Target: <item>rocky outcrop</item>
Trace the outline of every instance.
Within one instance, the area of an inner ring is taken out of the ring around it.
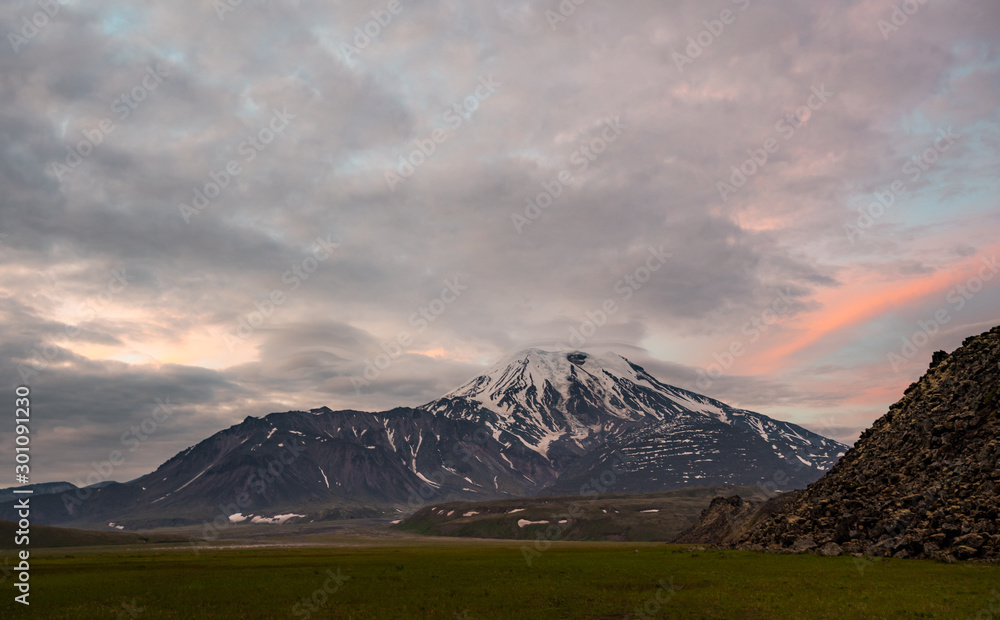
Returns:
[[[760,506],[761,502],[744,499],[737,495],[729,497],[720,497],[714,498],[709,506],[703,511],[694,525],[677,536],[672,542],[677,543],[698,543],[725,544],[732,541],[750,516],[754,514]]]
[[[967,340],[953,354],[935,353],[929,372],[905,391],[903,398],[869,428],[833,469],[773,514],[752,516],[753,525],[737,536],[719,540],[732,546],[780,552],[817,552],[827,556],[848,553],[907,558],[1000,560],[1000,332],[1000,327]]]
[[[689,528],[678,535],[672,542],[677,543],[696,543],[720,546],[731,546],[745,538],[761,519],[782,511],[801,494],[800,489],[768,498],[764,493],[746,498],[737,495],[714,498],[709,507],[703,510],[697,521]]]

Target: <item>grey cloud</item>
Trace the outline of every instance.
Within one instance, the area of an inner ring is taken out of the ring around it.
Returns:
[[[906,278],[940,269],[946,254],[965,256],[991,238],[944,239],[938,258],[912,249],[936,229],[918,215],[887,216],[859,244],[848,243],[840,226],[857,215],[853,201],[889,184],[928,137],[906,120],[981,129],[957,146],[913,192],[953,201],[994,176],[997,8],[986,1],[929,4],[887,43],[875,26],[886,6],[850,0],[823,6],[675,4],[590,0],[552,29],[544,12],[559,4],[510,1],[487,5],[450,1],[411,3],[351,62],[339,52],[379,3],[246,2],[220,21],[207,3],[72,4],[16,55],[8,46],[0,56],[0,216],[1,310],[11,326],[0,340],[9,377],[32,348],[55,343],[66,363],[46,371],[37,388],[54,427],[68,428],[51,454],[53,471],[71,471],[74,435],[105,450],[155,394],[179,392],[183,415],[152,444],[142,464],[250,414],[296,405],[376,409],[424,403],[457,386],[499,355],[532,342],[563,342],[589,311],[613,297],[622,307],[595,338],[627,352],[655,340],[727,336],[787,291],[795,317],[818,310],[817,293],[849,289],[852,270],[888,268]],[[751,406],[829,407],[842,395],[808,393],[793,370],[779,377],[723,377],[710,395]],[[275,289],[288,299],[238,350],[241,360],[221,369],[197,366],[230,353],[222,337]],[[732,5],[739,19],[681,73],[673,59],[722,7]],[[402,330],[414,332],[414,346],[359,394],[350,380]],[[116,129],[60,182],[50,168],[105,117],[114,117]],[[739,191],[723,201],[716,186],[770,137],[782,146]],[[177,209],[234,159],[244,171],[187,224]],[[122,120],[113,115],[113,101],[140,83],[147,66],[169,65],[169,76]],[[575,179],[520,235],[511,222],[564,169]],[[449,277],[470,287],[419,335],[410,317],[435,299]],[[383,177],[438,129],[448,136],[393,192]],[[123,268],[133,277],[105,311],[82,320],[71,307],[105,292],[110,271]],[[629,300],[623,300],[615,285],[644,264],[650,246],[673,255]],[[284,106],[296,118],[249,162],[239,147]],[[448,107],[470,95],[486,75],[503,84],[455,129],[444,118]],[[340,248],[294,289],[283,276],[310,255],[317,236],[340,242]],[[775,128],[822,84],[835,94],[786,140]],[[210,350],[191,352],[187,365],[156,364],[153,343],[206,338]],[[622,117],[628,129],[582,169],[577,162],[610,117]],[[87,359],[87,347],[130,348],[149,365]],[[694,370],[687,360],[647,360],[666,377],[692,381]],[[15,28],[29,5],[0,8],[0,31]],[[69,344],[58,335],[79,322],[80,331]],[[434,358],[440,348],[455,359]]]

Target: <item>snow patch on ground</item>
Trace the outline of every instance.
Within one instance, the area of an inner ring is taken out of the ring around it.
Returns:
[[[250,516],[245,516],[241,513],[235,513],[228,516],[229,523],[239,523],[247,520]]]
[[[518,520],[518,527],[523,528],[528,525],[539,524],[547,524],[550,522],[546,520],[540,521],[533,521],[522,519]]]
[[[518,508],[509,511],[505,514],[514,514],[526,510],[523,508]]]
[[[292,513],[277,515],[271,518],[259,516],[254,516],[251,520],[252,523],[259,523],[282,524],[290,519],[305,517],[305,515],[296,514]]]

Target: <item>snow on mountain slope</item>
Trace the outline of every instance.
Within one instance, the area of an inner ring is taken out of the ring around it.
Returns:
[[[714,399],[660,382],[639,366],[614,353],[552,352],[539,349],[529,349],[502,359],[485,373],[423,408],[448,417],[473,420],[488,425],[496,438],[509,434],[543,456],[552,457],[554,448],[580,453],[595,444],[621,436],[630,429],[640,428],[652,431],[668,426],[680,418],[722,423],[758,436],[780,458],[800,457],[820,471],[826,471],[848,448],[793,424],[774,420],[761,414],[732,407]]]
[[[339,513],[366,515],[450,499],[482,499],[550,493],[659,492],[686,486],[773,484],[782,489],[800,488],[818,479],[848,447],[796,426],[658,381],[639,366],[618,355],[528,350],[506,357],[482,375],[437,400],[416,409],[401,408],[383,412],[333,411],[326,408],[249,417],[174,456],[149,475],[95,490],[88,501],[67,501],[62,495],[39,496],[32,509],[43,524],[122,523],[131,528],[209,522],[236,499],[245,496],[252,503],[241,514],[298,514],[334,506]]]

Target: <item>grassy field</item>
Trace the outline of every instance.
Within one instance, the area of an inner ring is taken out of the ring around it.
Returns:
[[[686,549],[682,547],[636,543],[555,543],[527,564],[519,542],[433,542],[389,546],[214,549],[195,553],[189,549],[105,549],[41,550],[33,554],[31,612],[14,602],[8,576],[0,606],[0,618],[32,617],[52,619],[167,618],[371,618],[524,619],[591,618],[985,618],[1000,612],[1000,566],[903,560],[857,560],[851,557],[788,556]]]

